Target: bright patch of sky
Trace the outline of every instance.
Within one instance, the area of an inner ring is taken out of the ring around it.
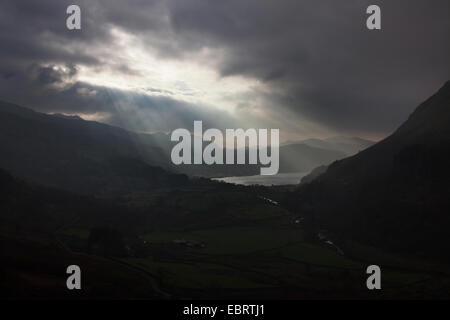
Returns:
[[[96,48],[98,57],[103,57],[103,66],[107,65],[108,67],[99,67],[79,65],[77,80],[95,85],[158,96],[164,96],[202,106],[206,106],[234,112],[240,101],[234,97],[244,96],[248,93],[257,90],[269,90],[263,83],[255,79],[238,76],[221,77],[213,67],[213,61],[220,59],[220,51],[206,48],[200,50],[193,56],[182,59],[165,59],[158,56],[154,51],[143,44],[137,37],[116,28],[111,31],[115,40],[111,47],[104,47]],[[209,64],[201,64],[200,61],[209,61]]]

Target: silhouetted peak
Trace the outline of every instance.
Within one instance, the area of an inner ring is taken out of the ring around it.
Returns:
[[[450,80],[448,80],[440,90],[440,91],[442,90],[446,91],[450,91]]]
[[[436,137],[436,134],[441,136],[443,138],[448,138],[450,132],[448,124],[450,121],[450,81],[447,81],[435,94],[419,105],[404,124],[397,130],[396,134],[405,134],[405,133],[417,135],[431,134]]]
[[[32,115],[36,114],[36,112],[29,108],[23,107],[16,104],[15,104],[0,100],[0,112],[4,112],[19,115]]]

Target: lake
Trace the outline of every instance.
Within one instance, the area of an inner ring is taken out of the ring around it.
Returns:
[[[241,176],[218,178],[213,179],[213,180],[242,185],[261,185],[265,186],[278,185],[292,185],[299,184],[302,177],[303,177],[309,173],[278,173],[280,174],[264,176],[266,175]]]

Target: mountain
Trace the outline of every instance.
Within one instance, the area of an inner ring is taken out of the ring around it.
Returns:
[[[319,166],[314,169],[308,174],[302,178],[300,182],[301,184],[313,182],[312,181],[327,171],[328,167],[329,166],[323,165]]]
[[[336,160],[344,158],[346,154],[340,151],[324,149],[316,147],[312,147],[302,143],[280,146],[279,155],[279,173],[300,172],[308,172],[318,166],[327,165]],[[241,176],[252,175],[259,175],[261,165],[247,165],[229,164],[227,165],[181,165],[176,167],[179,171],[189,175],[208,177]],[[248,159],[248,150],[246,150],[246,159]],[[224,158],[225,160],[225,151]]]
[[[1,152],[0,167],[9,171],[14,175],[36,183],[86,194],[96,194],[115,193],[130,189],[142,189],[163,185],[181,183],[188,178],[169,172],[161,167],[169,168],[168,161],[163,151],[155,145],[147,135],[141,135],[111,126],[92,121],[85,121],[76,117],[42,114],[26,108],[0,101],[0,148]]]
[[[124,172],[116,164],[126,159],[134,159],[134,166],[138,167],[144,164],[154,167],[154,171],[161,175],[161,168],[169,172],[185,174],[192,176],[213,177],[255,175],[260,174],[260,165],[182,165],[176,166],[171,163],[170,156],[172,148],[177,142],[170,141],[170,135],[162,133],[146,134],[135,133],[116,127],[92,121],[85,121],[79,117],[60,114],[50,115],[36,112],[30,109],[0,101],[0,149],[3,155],[0,159],[0,167],[5,169],[16,175],[41,184],[89,194],[111,192],[130,187],[134,184],[143,187],[145,183],[117,175],[118,170]],[[354,150],[363,148],[368,142],[354,138],[337,137],[324,140],[312,139],[304,142],[287,144],[280,147],[280,173],[295,172],[308,172],[318,166],[325,165],[349,155],[349,149]],[[160,177],[153,179],[157,181],[170,180],[174,177],[165,179]]]
[[[311,227],[317,229],[324,228],[332,230],[336,237],[343,239],[355,239],[372,245],[436,258],[442,260],[450,260],[449,250],[450,244],[448,233],[450,226],[450,82],[447,82],[438,92],[421,104],[401,126],[390,136],[369,148],[351,157],[332,163],[325,172],[309,183],[301,185],[286,200],[291,209],[307,217]]]
[[[319,166],[327,165],[336,160],[346,157],[345,153],[337,150],[311,146],[303,143],[299,143],[282,146],[280,148],[280,173],[289,172],[308,172]]]
[[[307,145],[311,147],[323,149],[328,150],[332,150],[337,151],[343,153],[347,156],[350,156],[367,148],[374,144],[374,142],[369,140],[364,139],[357,137],[336,136],[323,139],[319,139],[315,138],[307,139],[296,142],[289,141],[289,142],[282,144],[286,146],[294,144],[302,144]]]

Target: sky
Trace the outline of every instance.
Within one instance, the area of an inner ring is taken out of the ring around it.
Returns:
[[[450,77],[450,2],[446,0],[398,0],[394,1],[334,0],[225,0],[221,1],[207,0],[42,0],[38,1],[2,0],[0,4],[0,99],[32,108],[41,112],[79,115],[85,119],[104,122],[140,132],[169,132],[177,128],[193,129],[193,120],[202,120],[205,128],[279,128],[282,141],[339,135],[354,136],[377,140],[393,132],[419,104],[440,88]],[[366,7],[376,3],[381,9],[381,30],[367,30],[366,25]],[[67,30],[66,25],[66,9],[72,3],[81,7],[81,30]]]

